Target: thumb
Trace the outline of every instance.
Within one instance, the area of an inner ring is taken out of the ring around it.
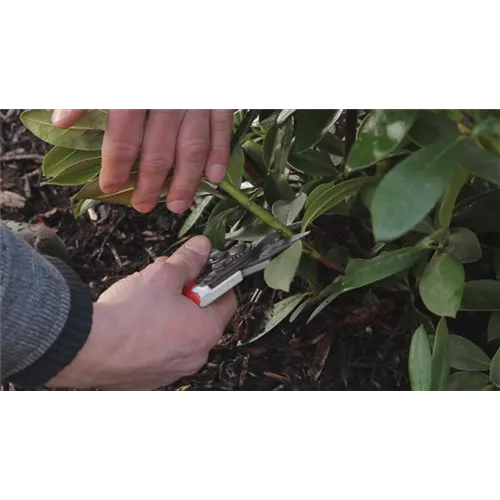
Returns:
[[[66,128],[71,126],[75,124],[88,110],[68,110],[54,109],[52,116],[52,121],[55,126],[59,128]]]
[[[169,257],[164,266],[168,269],[167,274],[169,285],[181,290],[186,284],[196,279],[200,274],[205,266],[211,251],[211,244],[209,239],[200,235],[192,238],[188,241],[170,257]]]

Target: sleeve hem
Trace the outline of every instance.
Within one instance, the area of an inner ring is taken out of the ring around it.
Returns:
[[[93,304],[89,289],[81,280],[74,270],[60,260],[53,257],[45,256],[62,275],[69,286],[71,305],[65,325],[58,337],[42,356],[29,366],[7,378],[9,382],[20,387],[39,387],[45,384],[72,362],[88,339],[92,325],[93,309]]]

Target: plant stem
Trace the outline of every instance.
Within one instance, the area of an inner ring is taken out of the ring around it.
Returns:
[[[287,237],[291,237],[295,234],[289,228],[273,217],[273,215],[249,198],[241,191],[232,184],[225,178],[218,186],[223,190],[232,198],[264,222],[270,227],[282,233]],[[304,252],[328,267],[335,270],[340,273],[344,273],[343,267],[316,251],[311,245],[306,242],[303,242],[303,246]]]
[[[232,198],[264,222],[270,227],[279,231],[286,236],[289,237],[293,236],[294,234],[291,230],[276,219],[269,212],[253,201],[226,179],[221,180],[219,187],[227,193]]]

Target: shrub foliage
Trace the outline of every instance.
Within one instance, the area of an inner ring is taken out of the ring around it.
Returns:
[[[257,340],[281,323],[306,314],[309,322],[326,307],[335,307],[335,298],[357,289],[383,288],[410,295],[417,321],[409,352],[409,374],[412,390],[487,390],[500,388],[500,253],[499,249],[500,213],[500,110],[301,110],[239,110],[235,111],[231,159],[226,179],[217,187],[203,180],[199,187],[195,203],[178,236],[188,235],[202,216],[206,219],[205,232],[216,248],[223,248],[230,240],[251,241],[273,228],[289,235],[296,230],[312,230],[309,238],[290,247],[265,270],[264,279],[269,287],[289,293],[267,311],[264,323],[249,342]],[[137,173],[133,172],[128,187],[112,195],[100,192],[98,178],[101,161],[100,150],[106,125],[107,110],[90,110],[74,127],[63,131],[51,125],[51,110],[27,110],[21,120],[32,133],[54,146],[43,161],[44,184],[82,187],[75,197],[77,216],[99,203],[129,204]],[[370,235],[370,249],[361,256],[333,239],[328,231],[314,230],[330,217],[354,220]],[[487,331],[473,331],[467,338],[449,333],[449,322],[459,318],[463,311],[482,311],[490,316]],[[298,276],[306,284],[297,292],[290,292]],[[332,277],[326,285],[318,276]]]

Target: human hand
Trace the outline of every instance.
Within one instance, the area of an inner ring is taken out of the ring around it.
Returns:
[[[202,236],[197,236],[190,240],[169,258],[162,257],[143,270],[117,282],[102,294],[95,305],[92,329],[88,340],[74,360],[46,385],[51,387],[82,388],[98,388],[116,390],[149,390],[170,384],[178,379],[196,372],[205,364],[210,350],[216,345],[236,309],[236,299],[234,293],[230,292],[207,308],[201,308],[182,295],[184,285],[198,277],[210,253],[210,241]]]
[[[167,206],[173,213],[181,213],[191,206],[203,172],[210,182],[217,184],[224,178],[230,154],[230,142],[233,119],[233,110],[165,110],[161,109],[145,110],[117,110],[109,110],[108,119],[102,150],[102,168],[100,174],[100,189],[106,193],[114,193],[127,184],[134,161],[139,160],[138,182],[132,197],[132,206],[140,212],[147,213],[154,209],[158,202],[165,179],[175,162],[173,180],[167,196]],[[54,110],[52,119],[55,126],[62,128],[70,127],[82,117],[87,110]]]

